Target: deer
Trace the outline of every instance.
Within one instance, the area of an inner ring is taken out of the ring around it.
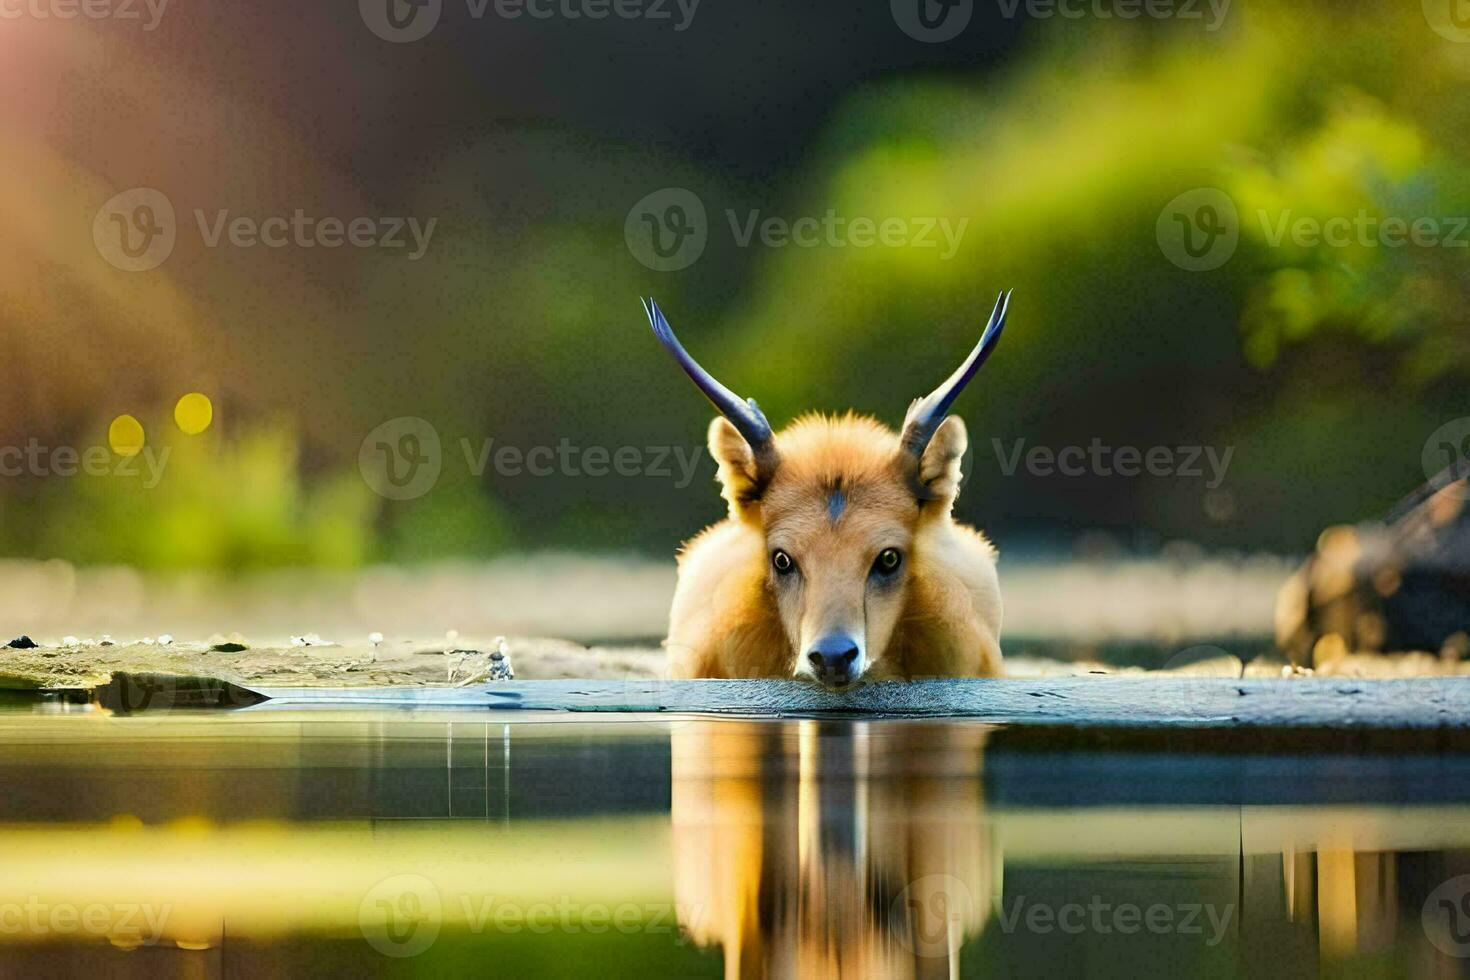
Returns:
[[[644,309],[658,341],[717,411],[706,433],[728,515],[684,543],[677,554],[677,576],[665,644],[669,678],[795,678],[837,691],[876,681],[997,676],[1003,671],[1000,644],[1002,609],[995,548],[981,532],[952,518],[968,439],[964,422],[948,410],[995,350],[1005,326],[1011,293],[1003,291],[977,344],[961,365],[938,388],[910,403],[898,434],[870,415],[805,413],[776,433],[754,399],[742,399],[703,368],[684,348],[655,301],[644,300]]]

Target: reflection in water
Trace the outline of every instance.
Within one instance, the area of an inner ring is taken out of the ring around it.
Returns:
[[[1160,969],[1211,974],[1309,973],[1348,967],[1364,975],[1458,975],[1470,962],[1470,774],[1465,760],[1432,756],[1200,758],[1149,755],[1070,758],[1066,774],[1055,771],[1056,754],[1004,752],[1003,780],[983,771],[988,730],[955,723],[698,721],[675,725],[672,735],[672,811],[676,898],[681,921],[697,943],[722,949],[726,977],[846,975],[904,977],[1073,972],[1131,975]],[[1170,802],[1119,806],[1113,799],[1141,796]],[[1027,802],[1081,794],[1065,806]],[[1311,804],[1325,783],[1333,805]],[[1073,777],[1084,787],[1070,792],[1055,783]],[[1005,802],[986,804],[986,788]]]
[[[519,715],[243,713],[123,719],[83,708],[63,717],[0,713],[0,977],[99,972],[120,976],[256,976],[328,971],[366,976],[508,975],[689,976],[1278,975],[1455,976],[1470,964],[1470,758],[1452,753],[1329,755],[1054,751],[1018,739],[1018,732],[964,723],[598,719]]]
[[[975,934],[989,916],[994,849],[984,819],[979,767],[986,730],[974,725],[890,725],[876,738],[873,723],[800,722],[758,726],[714,721],[676,725],[672,735],[672,816],[677,900],[681,921],[699,943],[722,945],[727,976],[946,976],[966,936]]]

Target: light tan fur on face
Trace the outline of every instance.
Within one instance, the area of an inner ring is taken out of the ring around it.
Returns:
[[[730,516],[689,541],[682,551],[667,643],[671,677],[811,677],[805,654],[819,637],[838,631],[858,641],[863,679],[997,675],[1001,670],[1001,606],[993,548],[980,533],[951,519],[967,439],[963,422],[951,416],[938,429],[917,466],[900,452],[898,436],[874,419],[852,415],[836,418],[813,415],[799,419],[774,437],[780,464],[762,484],[748,445],[724,418],[715,419],[708,434]],[[889,579],[870,574],[876,557],[886,548],[897,548],[904,558],[899,572]],[[792,556],[799,570],[791,576],[778,576],[770,560],[777,548]]]

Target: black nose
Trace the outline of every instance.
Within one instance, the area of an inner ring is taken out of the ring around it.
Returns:
[[[852,669],[857,659],[859,651],[855,641],[845,635],[833,634],[818,640],[808,652],[807,657],[818,679],[828,684],[841,684],[851,680]]]

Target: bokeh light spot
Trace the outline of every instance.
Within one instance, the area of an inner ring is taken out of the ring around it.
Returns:
[[[139,421],[131,415],[124,414],[115,418],[109,426],[108,441],[113,451],[122,456],[134,456],[143,448],[145,439],[143,427]]]
[[[181,397],[176,404],[174,412],[175,421],[183,432],[190,435],[196,435],[206,430],[211,424],[213,415],[212,402],[205,394],[193,392]]]

